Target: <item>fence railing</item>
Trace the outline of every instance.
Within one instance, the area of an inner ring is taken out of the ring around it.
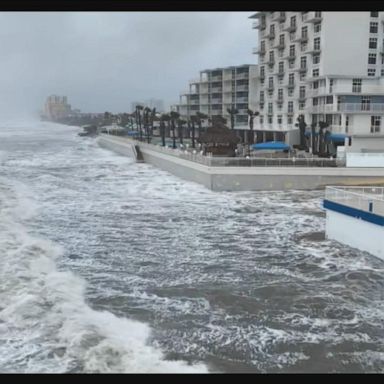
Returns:
[[[128,138],[123,136],[119,136],[119,139],[125,139],[130,142],[139,145],[140,148],[152,150],[161,153],[166,153],[167,155],[176,157],[212,167],[331,167],[344,166],[340,162],[335,159],[288,157],[286,158],[260,157],[213,157],[211,154],[203,155],[201,150],[199,148],[193,149],[190,147],[176,148],[164,147],[159,144],[149,144],[132,138]]]
[[[384,187],[341,187],[327,186],[325,192],[325,199],[351,207],[383,216],[384,214]]]

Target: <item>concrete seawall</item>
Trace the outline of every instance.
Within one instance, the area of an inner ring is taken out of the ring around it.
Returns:
[[[212,167],[165,153],[163,149],[149,144],[139,143],[140,150],[143,156],[144,161],[183,179],[199,183],[214,191],[239,191],[262,190],[279,190],[300,189],[305,190],[325,188],[326,185],[384,185],[384,168],[306,167]],[[133,157],[132,145],[138,143],[127,138],[107,135],[102,135],[97,139],[100,146],[110,149],[120,154]]]

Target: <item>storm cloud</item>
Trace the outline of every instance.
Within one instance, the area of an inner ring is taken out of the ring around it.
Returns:
[[[86,112],[102,112],[106,110],[113,112],[129,111],[131,102],[154,97],[163,99],[167,105],[178,102],[180,92],[187,88],[189,80],[198,76],[199,70],[224,66],[257,63],[251,52],[257,40],[256,32],[251,29],[250,12],[1,12],[0,17],[0,45],[1,49],[0,72],[0,114],[37,113],[49,94],[67,95],[72,106]]]

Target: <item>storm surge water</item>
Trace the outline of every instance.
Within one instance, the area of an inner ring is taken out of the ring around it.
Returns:
[[[130,159],[99,148],[93,139],[77,137],[78,128],[39,122],[0,124],[0,372],[383,372],[384,360],[384,263],[369,255],[324,238],[324,214],[320,206],[322,191],[216,193],[180,179],[146,164],[136,164]]]

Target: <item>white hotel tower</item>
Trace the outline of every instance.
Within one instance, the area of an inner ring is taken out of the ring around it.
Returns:
[[[253,28],[258,30],[259,45],[253,51],[258,54],[260,80],[258,98],[260,117],[254,121],[257,132],[257,141],[284,140],[291,144],[298,143],[298,131],[295,125],[298,116],[303,114],[308,125],[322,121],[329,123],[332,133],[345,133],[353,137],[377,138],[384,134],[384,43],[383,38],[384,12],[322,12],[318,11],[304,12],[259,12],[250,17],[254,19]]]

